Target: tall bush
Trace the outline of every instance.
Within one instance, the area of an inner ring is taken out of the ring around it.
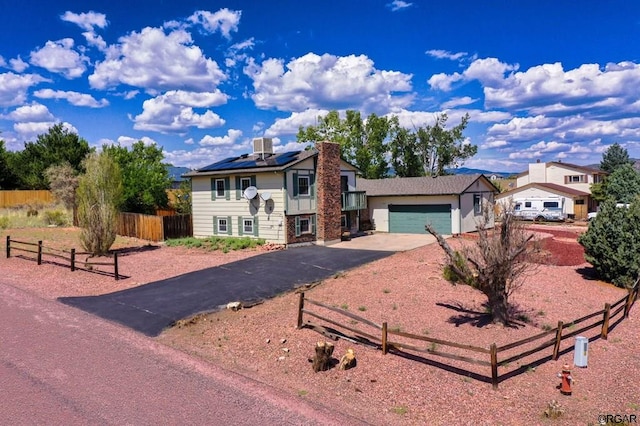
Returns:
[[[107,253],[115,240],[118,216],[118,207],[121,201],[122,193],[122,181],[120,169],[116,162],[105,152],[98,154],[92,154],[85,160],[85,167],[86,173],[80,177],[77,194],[78,204],[78,218],[79,224],[82,229],[80,236],[81,244],[85,250],[95,255],[103,255]]]
[[[587,231],[579,239],[580,244],[584,247],[586,260],[593,265],[599,277],[620,287],[628,287],[632,285],[640,272],[640,201],[637,200],[628,207],[617,205],[613,198],[601,204],[599,213],[591,222]]]

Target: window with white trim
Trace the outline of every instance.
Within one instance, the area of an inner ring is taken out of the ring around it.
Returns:
[[[306,196],[310,195],[310,180],[309,176],[298,176],[298,194],[301,195]]]
[[[228,222],[227,218],[218,218],[217,223],[218,234],[219,233],[227,233],[228,231]]]
[[[216,179],[215,181],[216,195],[218,197],[225,197],[225,183],[224,179]]]
[[[566,176],[565,177],[565,183],[586,183],[586,175],[568,175]]]
[[[301,217],[300,220],[300,233],[302,234],[306,234],[311,233],[311,222],[309,217]]]
[[[243,234],[253,234],[253,232],[254,222],[252,218],[244,218],[243,221]]]
[[[244,192],[250,185],[251,187],[251,178],[249,177],[242,177],[240,180],[240,184],[241,190]]]
[[[474,194],[473,202],[474,204],[474,214],[477,215],[481,215],[482,213],[482,194]]]

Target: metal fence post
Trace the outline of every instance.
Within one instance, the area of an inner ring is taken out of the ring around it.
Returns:
[[[115,279],[118,280],[119,280],[118,261],[118,259],[117,252],[114,252],[114,271]]]
[[[10,256],[10,237],[8,234],[6,237],[6,258],[9,258]]]
[[[297,325],[297,329],[301,329],[302,327],[303,318],[304,300],[304,292],[300,293],[298,310]]]
[[[75,248],[72,248],[71,251],[71,257],[70,261],[71,263],[70,268],[72,272],[75,271],[75,254],[76,256]]]
[[[40,265],[41,265],[42,261],[42,241],[38,241],[38,247],[37,260],[37,264]]]

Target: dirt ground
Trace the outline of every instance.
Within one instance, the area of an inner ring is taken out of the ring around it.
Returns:
[[[497,391],[485,379],[491,374],[487,366],[464,363],[422,353],[402,356],[395,354],[383,355],[379,349],[343,340],[333,341],[337,360],[350,348],[356,352],[357,366],[344,372],[335,368],[314,374],[309,361],[317,341],[330,339],[312,330],[296,328],[299,294],[287,293],[248,309],[222,311],[188,319],[161,334],[156,340],[290,393],[376,424],[432,424],[515,425],[546,424],[579,425],[598,424],[598,415],[640,415],[640,359],[637,343],[640,320],[637,306],[610,330],[608,340],[597,338],[599,327],[589,331],[589,367],[571,369],[575,380],[572,396],[560,395],[557,374],[565,363],[573,364],[573,337],[564,341],[558,361],[549,360],[552,347],[499,369],[502,379]],[[575,239],[585,227],[533,225],[532,231],[545,234],[541,246],[546,253],[511,299],[520,321],[515,327],[503,327],[489,323],[483,295],[466,286],[453,286],[442,278],[443,253],[436,243],[396,254],[326,280],[307,290],[304,296],[380,324],[387,321],[390,329],[477,346],[502,345],[541,333],[557,325],[602,309],[607,304],[625,297],[626,291],[594,279],[592,267],[584,261],[582,249]],[[133,240],[118,240],[119,247],[130,247],[127,255],[121,257],[124,280],[65,269],[55,265],[34,266],[33,262],[14,258],[1,260],[0,267],[10,283],[47,298],[102,294],[260,254],[256,251],[221,253],[152,245]],[[46,229],[37,232],[61,245],[70,244],[72,229],[61,233]],[[565,412],[555,421],[544,413],[555,399]],[[369,331],[363,323],[353,319],[348,326]],[[442,345],[425,347],[444,352]],[[506,353],[497,360],[510,356]]]

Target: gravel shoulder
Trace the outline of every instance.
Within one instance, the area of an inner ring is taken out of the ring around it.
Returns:
[[[545,418],[544,411],[552,400],[559,400],[565,412],[557,424],[597,424],[599,414],[640,414],[639,355],[637,348],[639,321],[638,306],[634,306],[629,317],[610,331],[608,340],[596,339],[589,344],[589,368],[574,369],[575,384],[573,396],[562,396],[556,388],[559,382],[556,375],[565,363],[573,364],[573,339],[568,339],[562,347],[567,350],[558,361],[549,361],[528,369],[525,365],[541,357],[529,357],[499,372],[523,368],[523,372],[501,382],[496,392],[488,383],[423,362],[408,359],[342,340],[336,342],[335,356],[339,358],[349,347],[355,350],[358,363],[356,368],[346,371],[313,372],[308,361],[316,342],[325,338],[312,330],[295,328],[299,295],[288,293],[248,309],[225,311],[196,317],[164,332],[156,340],[278,388],[296,397],[313,401],[375,424],[546,424],[555,422]],[[451,286],[441,276],[443,254],[439,247],[433,244],[393,255],[328,279],[306,291],[306,297],[347,310],[377,323],[386,321],[390,327],[417,334],[484,347],[492,343],[502,344],[535,335],[561,320],[566,322],[598,310],[624,296],[626,291],[590,278],[590,265],[580,260],[581,250],[574,237],[584,228],[536,227],[536,231],[557,234],[545,248],[549,254],[545,265],[538,264],[512,299],[523,321],[520,327],[507,328],[484,323],[484,296],[467,286]],[[44,298],[98,295],[257,255],[260,251],[212,253],[160,246],[131,252],[121,258],[121,271],[130,277],[122,280],[81,271],[73,272],[56,265],[35,266],[34,262],[17,258],[1,259],[0,267],[9,284],[26,289]],[[488,367],[451,363],[456,366],[484,375],[489,375]],[[586,333],[590,337],[599,333],[597,328]],[[425,354],[427,360],[445,361]]]

